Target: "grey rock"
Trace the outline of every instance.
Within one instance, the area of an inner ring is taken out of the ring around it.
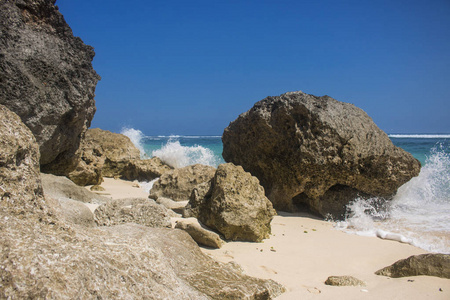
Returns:
[[[411,256],[406,259],[400,260],[389,266],[379,270],[374,274],[386,276],[394,278],[414,276],[432,276],[450,279],[450,254],[423,254],[421,255]]]
[[[206,182],[210,182],[214,175],[215,171],[214,167],[198,164],[171,170],[162,175],[154,184],[150,192],[150,197],[153,199],[158,199],[158,197],[165,197],[177,201],[185,201],[189,199],[193,189],[197,186]]]
[[[199,195],[204,193],[205,189],[198,194],[192,197],[185,211],[184,216],[195,216],[201,222],[207,226],[221,233],[226,239],[259,242],[268,237],[271,231],[270,223],[273,217],[276,213],[267,197],[265,196],[263,187],[259,184],[259,180],[249,173],[244,171],[242,167],[230,163],[219,165],[212,181],[210,191],[206,193],[205,198],[201,199]]]
[[[43,167],[51,171],[51,164],[64,165],[71,165],[82,136],[89,126],[95,112],[94,92],[97,82],[100,78],[93,69],[91,63],[95,54],[93,48],[84,44],[80,38],[75,37],[53,1],[45,0],[13,0],[0,2],[0,103],[16,113],[31,130],[40,146],[40,162]]]
[[[198,244],[217,249],[222,247],[224,243],[218,234],[208,229],[203,226],[195,219],[184,219],[176,222],[175,228],[183,230],[187,232]]]
[[[41,173],[42,185],[44,190],[44,194],[46,198],[53,198],[58,200],[63,199],[70,199],[75,200],[80,202],[89,203],[102,204],[108,202],[109,200],[108,198],[101,196],[75,184],[75,183],[63,176],[59,176],[48,174]]]
[[[163,206],[150,199],[140,198],[127,198],[125,199],[121,199],[111,200],[107,203],[97,207],[94,213],[96,223],[100,226],[110,226],[128,223],[135,223],[150,227],[171,227],[170,212]]]
[[[419,174],[420,164],[412,155],[393,145],[388,136],[374,124],[372,120],[365,112],[351,104],[340,102],[328,96],[319,97],[299,92],[292,92],[275,97],[269,97],[256,103],[250,110],[242,114],[225,129],[223,135],[223,156],[225,161],[240,165],[259,179],[274,207],[279,210],[294,211],[300,206],[304,206],[323,216],[331,214],[338,218],[343,216],[347,204],[357,196],[368,197],[375,196],[390,199],[400,186]]]
[[[70,199],[64,198],[59,198],[60,210],[59,212],[61,213],[65,221],[68,223],[74,224],[86,227],[92,227],[96,226],[94,219],[94,216],[90,209],[82,202]]]
[[[366,283],[352,276],[329,276],[325,282],[326,285],[337,286],[366,286]]]

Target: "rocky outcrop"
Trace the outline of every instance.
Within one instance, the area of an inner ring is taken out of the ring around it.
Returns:
[[[172,169],[159,158],[157,157],[153,157],[150,159],[146,159],[140,160],[136,159],[134,160],[130,160],[126,166],[124,166],[120,173],[121,178],[127,180],[150,181],[157,178],[161,176]]]
[[[365,282],[362,281],[352,276],[329,276],[325,282],[326,285],[337,286],[366,286]]]
[[[213,260],[201,252],[197,245],[188,234],[180,230],[164,228],[151,228],[134,224],[95,228],[68,225],[54,213],[51,200],[44,199],[39,174],[39,150],[32,133],[21,121],[19,117],[0,104],[0,200],[0,261],[0,299],[203,299],[271,299],[282,293],[283,288],[273,281],[253,278],[243,274],[231,265],[224,265]]]
[[[197,164],[182,168],[174,169],[163,174],[154,184],[150,192],[150,197],[154,199],[158,199],[158,197],[165,197],[177,201],[183,201],[188,200],[193,189],[197,186],[206,182],[209,182],[213,178],[215,171],[214,167]]]
[[[221,248],[224,243],[218,234],[208,229],[203,227],[196,219],[192,218],[193,219],[183,219],[176,222],[175,228],[183,230],[187,232],[198,244],[216,249]]]
[[[200,188],[200,193],[195,189],[183,216],[195,216],[201,222],[207,226],[220,232],[226,239],[258,242],[269,237],[271,230],[270,223],[273,217],[276,213],[267,197],[265,196],[263,187],[259,183],[258,179],[242,169],[243,168],[230,163],[219,165],[212,181],[210,190],[205,194],[206,189]]]
[[[226,128],[223,134],[223,156],[225,160],[242,166],[247,171],[258,177],[268,197],[277,209],[292,211],[303,205],[324,216],[330,214],[339,217],[343,215],[346,204],[357,196],[374,196],[390,198],[400,186],[418,174],[420,170],[420,163],[404,150],[394,146],[387,135],[379,129],[365,112],[351,104],[340,102],[328,96],[319,97],[299,92],[290,92],[277,97],[269,97],[255,104],[253,108],[241,115]]]
[[[131,180],[151,181],[171,169],[158,158],[156,157],[144,160],[140,160],[140,152],[134,145],[129,138],[124,135],[110,132],[96,128],[96,129],[88,129],[77,153],[79,158],[78,164],[69,170],[65,166],[57,171],[53,169],[53,173],[58,173],[61,175],[65,175],[77,184],[82,186],[89,185],[97,185],[101,184],[103,176],[108,177],[120,177],[124,179]]]
[[[432,276],[450,279],[450,254],[424,254],[420,255],[412,256],[406,259],[400,260],[389,266],[375,272],[375,274],[379,275],[388,276],[394,278],[414,276]]]
[[[94,212],[96,224],[100,226],[110,226],[128,223],[134,223],[150,227],[171,227],[170,213],[164,206],[160,205],[149,199],[133,198],[128,198],[124,199],[111,200],[107,203],[100,206]]]
[[[94,92],[97,82],[100,78],[93,69],[91,63],[95,54],[92,47],[85,45],[80,38],[74,36],[58,9],[51,0],[14,0],[0,2],[0,103],[16,113],[31,130],[40,146],[40,163],[50,171],[52,164],[69,165],[84,133],[89,126],[95,112]]]

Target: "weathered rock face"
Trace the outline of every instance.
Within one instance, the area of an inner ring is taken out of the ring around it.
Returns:
[[[78,164],[70,170],[65,165],[59,169],[53,168],[52,173],[57,173],[61,175],[65,175],[78,185],[100,185],[103,177],[113,177],[118,176],[130,180],[152,180],[160,176],[171,168],[163,163],[159,158],[155,158],[144,160],[140,160],[140,152],[133,144],[129,138],[121,134],[114,133],[96,128],[87,130],[84,138],[77,153],[79,157]]]
[[[19,117],[0,104],[0,200],[0,299],[7,299],[166,299],[271,299],[282,293],[283,288],[273,281],[253,278],[242,274],[230,265],[224,265],[213,260],[201,252],[197,245],[188,234],[180,230],[145,227],[133,224],[98,228],[85,228],[66,224],[53,213],[52,202],[44,198],[39,177],[39,150],[32,133],[21,121]]]
[[[269,97],[255,104],[253,108],[241,115],[224,130],[223,137],[223,156],[226,161],[240,165],[260,179],[268,197],[277,209],[290,211],[295,210],[297,205],[303,205],[322,215],[330,213],[337,217],[341,216],[345,211],[345,205],[357,195],[370,196],[391,197],[401,185],[418,175],[420,168],[420,163],[404,150],[394,146],[387,135],[379,129],[365,112],[351,104],[340,102],[328,96],[318,97],[300,92],[292,92],[276,97]]]
[[[129,180],[150,181],[173,169],[161,161],[161,159],[157,157],[152,157],[151,159],[137,160],[137,159],[129,161],[129,162],[121,171],[121,177],[124,179]]]
[[[192,192],[197,195],[191,199],[184,215],[197,217],[203,224],[223,234],[226,239],[234,240],[253,241],[258,242],[268,237],[271,231],[270,224],[272,219],[276,214],[271,203],[264,194],[264,189],[259,183],[258,179],[242,169],[242,167],[230,163],[219,165],[211,185],[211,188],[202,199],[197,196],[205,194],[202,192],[196,194],[197,189]]]
[[[389,266],[377,271],[375,274],[379,275],[388,276],[394,278],[414,276],[432,276],[450,279],[450,254],[424,254],[420,255],[412,256],[406,259],[400,260]]]
[[[92,47],[85,45],[80,38],[74,37],[70,28],[52,0],[14,0],[10,1],[0,1],[0,103],[6,106],[20,116],[22,120],[32,131],[39,145],[41,155],[40,160],[42,166],[55,163],[70,164],[82,136],[89,126],[95,112],[94,92],[97,82],[100,78],[93,69],[91,63],[95,54]]]
[[[23,123],[19,117],[4,106],[0,104],[0,202],[0,210],[6,214],[13,214],[25,218],[29,217],[30,215],[43,217],[46,213],[46,207],[39,172],[39,148],[32,133]]]
[[[166,197],[176,201],[183,201],[188,200],[193,189],[197,186],[206,182],[209,182],[214,177],[215,169],[214,167],[197,164],[178,169],[174,169],[163,174],[154,184],[150,192],[150,198],[156,199],[159,197]]]
[[[96,224],[100,226],[109,226],[118,225],[126,223],[135,223],[150,227],[171,227],[170,214],[168,210],[164,206],[157,204],[152,200],[148,199],[132,198],[127,198],[125,199],[120,199],[112,200],[107,203],[100,206],[94,212]]]

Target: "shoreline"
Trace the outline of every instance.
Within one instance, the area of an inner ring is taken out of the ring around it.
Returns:
[[[333,227],[333,224],[306,213],[296,213],[278,212],[271,223],[272,231],[271,236],[260,243],[244,242],[228,242],[220,249],[200,247],[205,254],[220,262],[227,263],[232,261],[237,263],[247,275],[265,279],[271,279],[285,286],[286,292],[275,299],[281,300],[292,299],[404,299],[450,299],[450,279],[425,276],[404,277],[395,279],[377,275],[374,272],[395,262],[413,255],[423,254],[428,252],[411,245],[389,240],[346,233]],[[112,199],[131,197],[148,197],[147,193],[141,188],[134,187],[136,182],[110,178],[106,178],[101,185],[106,190],[99,193]],[[329,276],[341,276],[343,275],[353,276],[365,282],[365,287],[358,286],[342,287],[330,286],[323,284]]]

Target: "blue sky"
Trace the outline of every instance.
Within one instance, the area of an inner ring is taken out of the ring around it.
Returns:
[[[96,54],[93,64],[102,79],[97,85],[96,100],[97,112],[91,126],[118,132],[125,126],[142,130],[147,135],[189,134],[220,135],[228,124],[263,98],[297,90],[319,96],[328,95],[338,100],[352,103],[366,111],[380,128],[389,133],[450,133],[450,0],[366,0],[346,1],[330,0],[290,1],[286,0],[172,1],[126,1],[58,0],[57,4],[74,33],[95,48]]]

